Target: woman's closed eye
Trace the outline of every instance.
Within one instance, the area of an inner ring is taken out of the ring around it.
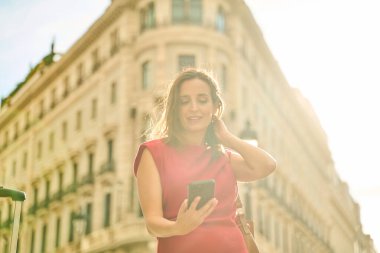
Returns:
[[[197,101],[202,104],[205,104],[209,102],[209,97],[206,95],[201,95],[197,97]]]
[[[201,104],[207,104],[210,100],[209,96],[203,94],[196,97],[196,103]],[[184,96],[180,98],[180,103],[181,105],[185,105],[190,103],[192,99],[188,96]]]
[[[190,101],[190,99],[185,97],[181,98],[180,101],[181,105],[185,105],[189,103]]]
[[[198,98],[198,102],[202,104],[204,104],[208,103],[209,99],[207,98]]]

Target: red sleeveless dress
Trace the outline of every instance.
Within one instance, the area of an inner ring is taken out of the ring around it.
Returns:
[[[235,221],[235,217],[236,207],[235,202],[237,195],[237,184],[227,155],[223,155],[213,160],[211,150],[203,146],[189,146],[178,148],[168,145],[162,139],[158,139],[141,144],[134,162],[134,171],[136,175],[143,150],[146,148],[150,151],[157,167],[160,177],[162,189],[163,209],[164,217],[169,220],[176,220],[176,216],[182,203],[187,196],[187,185],[193,181],[211,179],[215,180],[215,196],[219,203],[214,210],[199,227],[186,235],[163,238],[158,238],[157,253],[248,253],[241,233]]]

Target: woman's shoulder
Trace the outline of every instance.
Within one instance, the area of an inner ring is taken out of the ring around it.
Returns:
[[[166,140],[163,138],[159,138],[161,139],[155,139],[147,141],[141,144],[141,146],[146,147],[149,149],[164,148],[168,147],[167,146]]]

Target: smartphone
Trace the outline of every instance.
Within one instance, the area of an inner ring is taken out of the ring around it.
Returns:
[[[190,206],[193,201],[197,196],[201,197],[200,201],[198,204],[196,209],[198,209],[205,205],[208,201],[214,198],[215,190],[215,180],[213,179],[209,179],[211,180],[207,180],[195,181],[189,184],[188,185],[188,206]]]

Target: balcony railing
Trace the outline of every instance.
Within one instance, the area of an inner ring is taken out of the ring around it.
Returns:
[[[48,208],[51,201],[50,197],[45,198],[43,201],[42,200],[39,204],[39,208],[43,209],[46,208],[44,209]]]
[[[64,194],[63,190],[58,190],[57,192],[52,195],[51,202],[60,201],[62,198]]]
[[[92,173],[88,173],[88,174],[84,176],[80,182],[80,186],[88,185],[89,184],[93,184],[94,182],[94,174]]]
[[[10,229],[13,222],[14,221],[10,218],[9,218],[2,223],[0,223],[0,227],[1,231],[3,229]]]
[[[64,195],[68,195],[76,192],[77,188],[78,188],[78,184],[75,182],[71,184],[66,188],[65,192],[64,190]]]
[[[108,172],[114,172],[115,170],[115,164],[114,160],[110,160],[108,161],[102,165],[101,166],[99,173],[100,174],[104,174]]]
[[[38,209],[38,204],[33,204],[28,210],[28,215],[35,215]]]

